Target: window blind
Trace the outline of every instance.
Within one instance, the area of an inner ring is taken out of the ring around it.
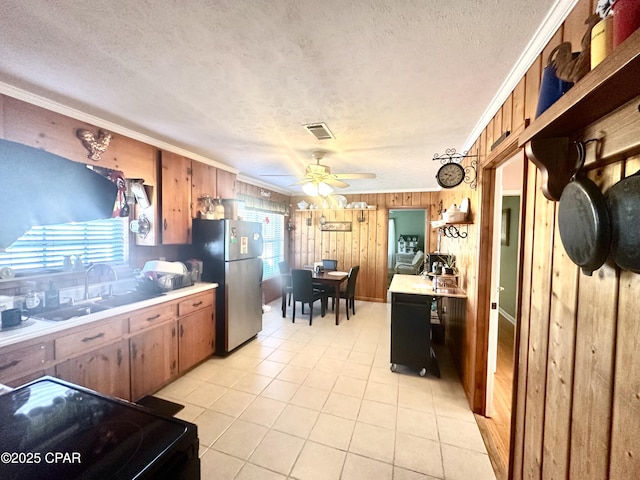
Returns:
[[[284,260],[284,215],[273,213],[267,213],[246,208],[241,205],[239,211],[239,216],[244,220],[262,223],[263,251],[261,258],[263,262],[263,279],[267,279],[279,275],[278,263]]]
[[[127,218],[114,218],[87,222],[40,226],[34,227],[17,240],[4,252],[0,252],[0,266],[7,266],[17,271],[55,270],[62,268],[65,256],[77,255],[86,263],[106,262],[111,263],[122,263],[128,261],[128,247]]]

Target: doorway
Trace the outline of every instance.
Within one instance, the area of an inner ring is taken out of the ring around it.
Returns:
[[[387,290],[395,271],[395,265],[399,258],[411,258],[416,252],[420,251],[425,252],[426,238],[426,209],[421,209],[401,208],[399,209],[389,209],[388,222],[388,241]]]
[[[487,425],[490,430],[498,453],[506,466],[509,460],[511,425],[511,418],[516,330],[519,314],[517,306],[517,293],[519,289],[518,259],[520,258],[520,228],[522,187],[524,172],[524,157],[519,153],[496,168],[495,173],[494,221],[491,274],[491,306],[489,324],[486,406]]]

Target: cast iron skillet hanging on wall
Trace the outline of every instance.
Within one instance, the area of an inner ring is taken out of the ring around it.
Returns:
[[[640,274],[640,170],[634,174],[621,180],[608,190],[606,198],[611,218],[611,255],[613,260],[620,268]]]
[[[609,253],[611,240],[610,216],[604,196],[597,185],[584,175],[579,175],[585,161],[585,143],[579,141],[575,142],[578,152],[578,169],[564,189],[560,198],[558,212],[559,231],[563,245],[570,259],[581,268],[585,275],[591,276],[593,272],[603,265]]]

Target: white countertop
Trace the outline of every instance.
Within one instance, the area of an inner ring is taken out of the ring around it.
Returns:
[[[465,292],[458,288],[438,288],[435,292],[433,289],[433,282],[430,278],[419,275],[394,274],[389,290],[392,293],[396,293],[422,295],[437,296],[459,298],[466,298]]]
[[[63,321],[51,321],[35,319],[28,319],[30,325],[23,327],[4,331],[0,331],[0,348],[23,341],[37,338],[44,335],[61,331],[74,327],[90,323],[114,316],[127,313],[131,311],[140,309],[216,288],[218,283],[196,283],[195,285],[167,292],[163,295],[146,300],[116,307],[110,308],[106,310]]]

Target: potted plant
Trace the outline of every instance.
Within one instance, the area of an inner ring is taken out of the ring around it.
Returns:
[[[456,262],[454,255],[447,255],[445,262],[444,269],[444,273],[452,275],[457,273]]]

